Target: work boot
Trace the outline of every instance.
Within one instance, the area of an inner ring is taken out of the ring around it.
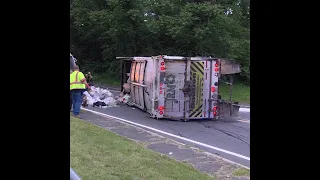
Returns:
[[[82,119],[80,115],[76,115],[72,114],[72,116],[77,118]]]

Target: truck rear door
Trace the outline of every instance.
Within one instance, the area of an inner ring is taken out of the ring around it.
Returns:
[[[178,118],[184,118],[185,106],[184,97],[184,93],[182,90],[184,86],[186,70],[186,62],[183,57],[166,57],[165,55],[165,86],[166,84],[165,91],[165,114],[167,117]]]
[[[184,118],[185,107],[184,94],[182,90],[184,86],[185,78],[186,65],[186,61],[182,60],[185,58],[178,56],[160,56],[156,58],[158,63],[157,64],[157,72],[156,87],[157,85],[156,92],[156,96],[155,96],[158,100],[155,106],[157,109],[157,117],[160,118],[180,119]]]

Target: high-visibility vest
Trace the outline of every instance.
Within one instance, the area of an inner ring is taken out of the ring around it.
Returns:
[[[75,71],[71,73],[70,76],[70,90],[77,89],[85,89],[85,84],[84,84],[80,81],[83,80],[85,78],[82,72],[76,71]]]

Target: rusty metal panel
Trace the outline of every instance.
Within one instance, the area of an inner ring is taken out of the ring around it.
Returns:
[[[139,83],[139,81],[141,62],[136,62],[135,78],[134,81],[135,83]],[[137,85],[133,86],[136,88],[134,88],[135,104],[136,104],[140,106],[139,90],[139,86]]]
[[[133,62],[131,65],[131,82],[135,82],[135,76],[136,66],[136,62]],[[133,103],[136,103],[135,96],[135,85],[131,83],[131,94],[130,92],[131,99]]]
[[[230,117],[230,113],[232,117],[236,117],[240,114],[239,113],[240,106],[236,104],[231,104],[228,102],[220,102],[220,116],[226,117]]]
[[[145,69],[146,61],[142,61],[144,62],[141,62],[140,68],[139,83],[139,84],[144,85]],[[144,103],[144,90],[145,86],[140,86],[138,87],[139,91],[140,105],[143,109],[145,108]]]
[[[220,70],[221,69],[220,73],[223,74],[234,74],[239,73],[241,72],[240,65],[240,64],[232,60],[223,59],[219,59],[221,60],[221,66]]]

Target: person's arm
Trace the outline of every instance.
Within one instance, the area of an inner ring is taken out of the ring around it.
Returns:
[[[85,86],[89,89],[91,89],[85,78],[84,79],[80,81],[84,84],[85,84]]]
[[[85,86],[89,89],[91,89],[89,85],[86,80],[85,75],[84,77],[83,73],[79,72],[78,77],[79,75],[80,80],[84,85],[85,83]]]

